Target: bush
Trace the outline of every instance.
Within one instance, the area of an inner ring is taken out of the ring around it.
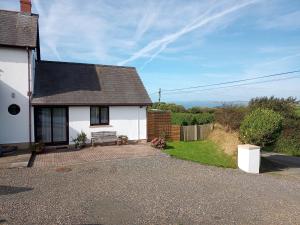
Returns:
[[[188,126],[188,122],[184,120],[183,120],[180,125],[183,126]]]
[[[251,99],[250,103],[249,101],[249,106],[250,110],[254,110],[258,108],[263,108],[272,110],[279,113],[284,117],[289,118],[295,118],[296,116],[296,106],[297,102],[296,98],[290,97],[286,98],[276,98],[273,96],[269,98],[267,97],[262,97]]]
[[[196,107],[192,107],[187,110],[187,112],[195,114],[200,113],[214,113],[215,111],[215,109],[214,108],[200,107],[194,106]]]
[[[212,123],[214,120],[214,115],[210,113],[201,113],[197,114],[187,113],[172,113],[172,124],[177,125],[193,125],[197,124],[199,125],[203,124]]]
[[[286,153],[290,155],[296,156],[300,156],[300,119],[295,120],[291,119],[286,119],[284,122],[283,129],[278,139],[275,144],[274,149],[274,151],[282,153]]]
[[[187,110],[183,107],[185,106],[174,104],[176,103],[171,103],[159,102],[161,103],[155,102],[157,103],[153,103],[153,105],[148,109],[154,109],[165,110],[170,111],[176,113],[180,112],[184,112]]]
[[[300,108],[299,104],[296,108],[296,114],[299,119],[300,117]]]
[[[276,139],[280,133],[282,126],[282,116],[278,113],[268,109],[256,109],[246,116],[245,117],[241,124],[240,131],[240,140],[244,143],[255,144],[263,147],[264,146],[272,143],[276,141]]]
[[[197,125],[198,123],[197,119],[194,117],[193,118],[191,122],[191,125]]]
[[[80,132],[77,136],[77,138],[71,140],[75,143],[75,148],[81,148],[85,146],[86,144],[87,136],[82,130],[81,133]]]
[[[300,156],[300,145],[299,138],[300,140],[300,135],[290,136],[280,135],[275,145],[274,151],[276,152],[288,154],[294,156]]]
[[[240,106],[229,105],[225,106],[225,104],[222,108],[218,108],[215,112],[215,121],[225,127],[226,130],[238,130],[240,127],[241,123],[243,120],[247,112],[248,111],[246,107]]]

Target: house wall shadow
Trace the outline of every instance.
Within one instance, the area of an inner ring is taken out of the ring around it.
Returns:
[[[0,137],[0,144],[26,143],[30,142],[29,141],[29,134],[28,130],[29,126],[29,111],[28,104],[29,100],[26,96],[16,89],[12,87],[6,83],[4,81],[0,80]],[[11,115],[8,111],[8,107],[13,104],[17,104],[20,108],[20,112],[16,115]]]

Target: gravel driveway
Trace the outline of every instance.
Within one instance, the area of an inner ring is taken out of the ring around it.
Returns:
[[[238,170],[217,168],[160,156],[151,156],[153,157],[130,159],[122,159],[69,166],[65,168],[40,168],[0,170],[0,223],[7,224],[269,224],[299,224],[300,218],[300,181],[284,176],[264,174],[260,175],[249,175]]]

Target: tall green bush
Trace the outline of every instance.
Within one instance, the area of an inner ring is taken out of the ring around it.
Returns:
[[[278,113],[268,109],[260,109],[260,108],[253,111],[245,117],[241,124],[240,131],[240,140],[244,143],[255,144],[263,147],[264,146],[275,142],[280,133],[282,126],[282,120],[283,120],[282,116]]]
[[[271,97],[260,97],[254,98],[249,102],[249,106],[250,110],[254,110],[258,108],[263,108],[272,110],[281,114],[283,117],[288,118],[295,118],[296,116],[296,106],[298,102],[296,98],[291,97],[285,98],[277,98],[273,96]]]

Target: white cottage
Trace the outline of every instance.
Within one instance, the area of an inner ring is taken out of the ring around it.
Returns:
[[[146,106],[152,103],[135,68],[131,67],[86,64],[78,63],[45,61],[40,59],[38,23],[38,15],[31,13],[31,0],[21,0],[21,12],[16,12],[0,10],[0,144],[11,144],[26,147],[33,142],[42,142],[49,145],[72,144],[72,140],[81,131],[85,132],[90,140],[91,132],[100,131],[116,131],[118,135],[127,135],[130,140],[147,140]]]

